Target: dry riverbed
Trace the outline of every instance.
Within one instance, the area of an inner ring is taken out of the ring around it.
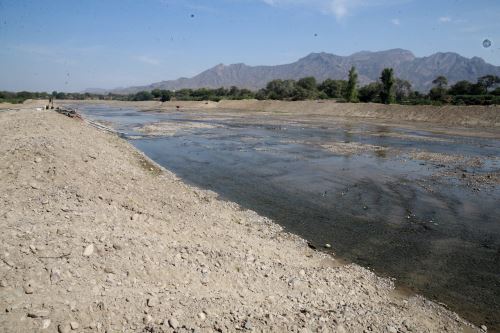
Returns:
[[[272,332],[481,332],[441,306],[417,296],[403,295],[395,291],[392,280],[380,278],[370,271],[354,264],[344,265],[329,255],[310,249],[302,239],[284,232],[278,225],[233,203],[219,200],[215,194],[186,185],[173,174],[146,159],[126,141],[50,111],[0,111],[0,221],[2,229],[0,238],[0,330],[8,332],[231,332],[239,331]]]

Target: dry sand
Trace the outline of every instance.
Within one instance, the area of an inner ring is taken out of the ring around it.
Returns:
[[[156,136],[173,136],[180,132],[184,133],[198,129],[207,129],[216,128],[216,125],[194,122],[156,122],[158,123],[150,124],[146,125],[135,128],[136,131],[143,133],[147,135]]]
[[[330,142],[332,143],[327,143],[320,145],[325,149],[339,155],[355,155],[367,152],[372,152],[379,151],[377,152],[387,151],[384,147],[368,144],[363,144],[355,142],[347,142],[349,143],[341,142]]]
[[[243,210],[236,204],[219,200],[215,194],[186,185],[172,174],[145,158],[126,141],[50,111],[0,111],[0,221],[2,230],[0,240],[0,330],[7,332],[252,332],[480,332],[444,308],[418,296],[405,296],[394,291],[393,282],[354,264],[344,265],[329,255],[310,249],[304,240],[285,232],[277,225],[251,211]]]

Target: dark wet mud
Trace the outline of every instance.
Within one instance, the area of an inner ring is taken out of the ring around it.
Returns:
[[[157,162],[192,184],[215,191],[225,198],[273,219],[289,231],[300,235],[319,248],[331,243],[333,253],[344,259],[372,268],[379,274],[396,278],[396,283],[442,303],[478,325],[486,324],[490,331],[500,331],[500,188],[498,180],[500,169],[500,136],[451,135],[443,131],[426,127],[379,124],[342,119],[325,121],[313,118],[291,119],[284,117],[237,112],[189,111],[170,113],[140,112],[130,109],[113,109],[108,107],[88,106],[80,109],[86,117],[106,122],[135,138],[130,142]],[[145,132],[141,127],[150,124],[166,124],[169,134],[162,125]]]

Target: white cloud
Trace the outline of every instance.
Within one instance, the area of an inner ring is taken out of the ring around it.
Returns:
[[[140,55],[142,56],[136,56],[135,59],[143,63],[150,65],[159,65],[160,63],[160,61],[159,60],[145,55]]]
[[[271,6],[279,7],[292,6],[301,6],[321,11],[322,13],[334,15],[337,19],[341,19],[349,15],[354,11],[361,8],[385,5],[393,5],[405,3],[412,1],[413,0],[259,0]]]
[[[452,18],[448,16],[443,16],[441,17],[437,20],[441,23],[447,23],[452,22]]]
[[[330,10],[337,18],[341,18],[347,15],[349,11],[350,10],[349,5],[353,5],[354,4],[352,3],[357,1],[339,0],[332,0],[330,4]]]
[[[393,24],[397,26],[399,26],[401,23],[399,19],[395,18],[396,19],[392,19],[391,22]]]

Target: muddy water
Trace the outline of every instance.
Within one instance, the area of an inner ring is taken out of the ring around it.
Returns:
[[[375,270],[378,274],[396,277],[397,283],[445,304],[477,324],[486,324],[492,331],[500,331],[500,187],[494,182],[473,182],[476,177],[500,171],[500,143],[499,139],[447,135],[407,126],[383,125],[331,119],[324,123],[319,119],[292,119],[234,112],[194,111],[159,113],[94,106],[80,108],[87,117],[104,121],[134,137],[133,144],[153,159],[192,184],[215,191],[225,198],[273,219],[290,231],[300,235],[319,248],[328,242],[337,255]],[[465,156],[481,163],[471,163],[411,158],[414,149],[449,156]],[[143,135],[138,126],[165,121],[171,128],[182,124],[181,129],[167,135]],[[339,142],[343,148],[379,146],[377,149],[329,149]],[[187,124],[203,124],[207,126],[184,126]]]

